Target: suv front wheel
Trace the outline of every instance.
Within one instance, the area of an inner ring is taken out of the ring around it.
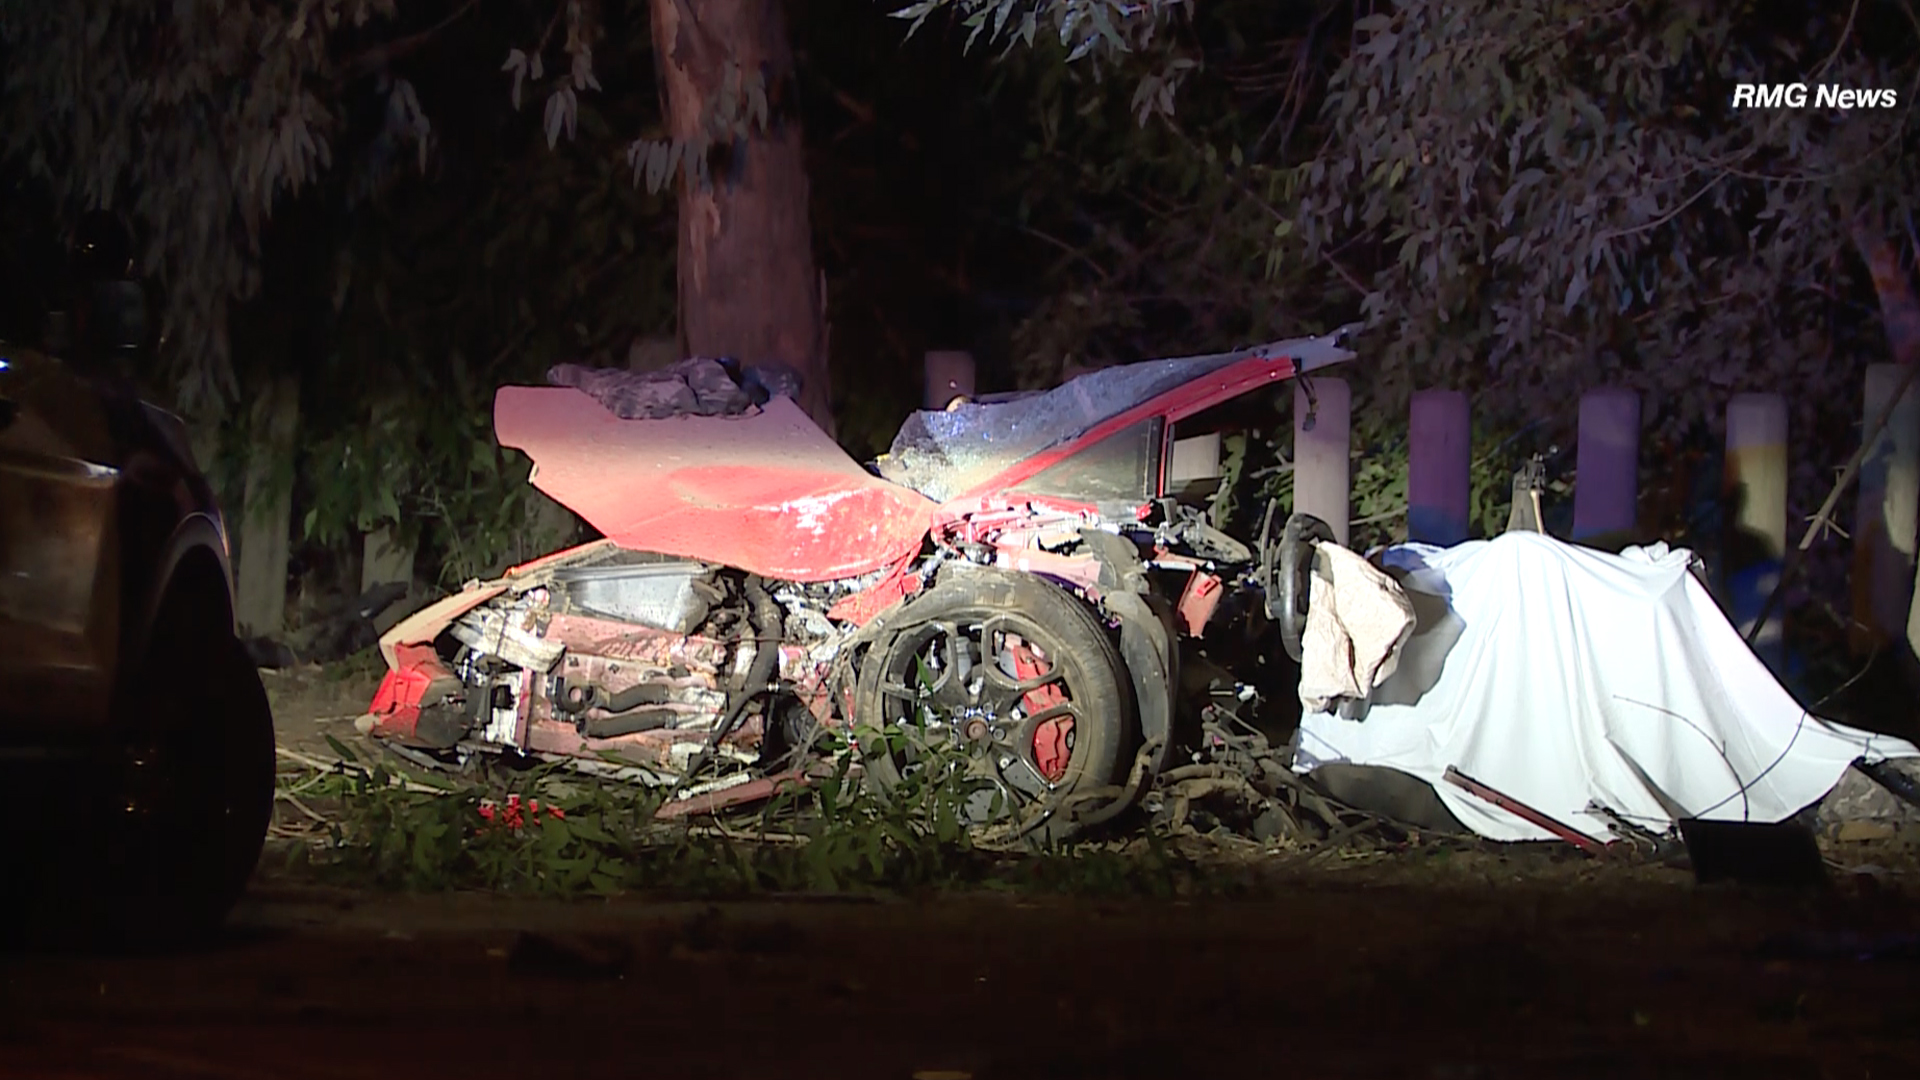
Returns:
[[[120,698],[115,738],[89,816],[97,827],[93,857],[61,878],[81,894],[66,910],[86,924],[66,928],[87,938],[119,945],[162,945],[202,938],[217,930],[242,894],[259,860],[272,812],[276,767],[272,715],[259,675],[223,617],[225,604],[176,586],[163,603],[146,656],[128,670]]]

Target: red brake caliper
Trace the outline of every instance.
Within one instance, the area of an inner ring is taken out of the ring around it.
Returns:
[[[1035,765],[1042,776],[1049,782],[1055,782],[1065,775],[1071,752],[1066,740],[1073,729],[1073,719],[1070,713],[1041,722],[1035,733],[1033,749]],[[1031,647],[1021,639],[1009,637],[1008,646],[1017,680],[1024,681],[1046,674],[1050,668]],[[1022,697],[1022,705],[1030,716],[1067,703],[1068,699],[1057,684],[1048,684],[1029,691]]]

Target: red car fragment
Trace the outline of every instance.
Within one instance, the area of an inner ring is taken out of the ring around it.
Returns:
[[[535,463],[534,484],[623,547],[720,563],[768,577],[807,582],[845,579],[894,565],[920,548],[936,507],[926,496],[867,473],[788,398],[774,397],[759,413],[730,417],[686,416],[655,420],[621,420],[578,389],[550,387],[504,387],[496,396],[495,423],[500,444],[526,452]]]

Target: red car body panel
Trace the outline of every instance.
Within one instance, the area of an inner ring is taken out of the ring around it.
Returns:
[[[419,722],[421,706],[436,684],[451,680],[457,685],[457,680],[437,655],[431,644],[401,644],[396,647],[393,665],[384,678],[368,708],[368,715],[374,718],[371,734],[404,739],[412,736]]]
[[[727,565],[772,578],[808,582],[843,579],[894,566],[920,548],[937,507],[926,496],[868,473],[787,398],[777,396],[754,414],[730,417],[687,416],[645,421],[623,420],[573,387],[509,387],[497,393],[494,424],[501,445],[526,452],[536,465],[533,483],[620,546]]]

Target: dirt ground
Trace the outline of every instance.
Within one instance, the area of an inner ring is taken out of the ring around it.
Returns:
[[[470,894],[410,897],[345,891],[264,872],[222,945],[189,954],[128,958],[34,954],[0,957],[0,1075],[57,1078],[353,1078],[606,1077],[1167,1078],[1233,1076],[1445,1078],[1550,1077],[1913,1077],[1920,1072],[1920,879],[1901,852],[1858,843],[1829,853],[1852,868],[1815,895],[1699,885],[1677,868],[1597,864],[1562,852],[1337,855],[1285,866],[1260,900],[1191,903],[1103,902],[960,895],[925,901],[792,900],[715,906],[633,898],[609,902],[536,902]],[[284,746],[325,756],[324,732],[346,740],[372,688],[372,672],[271,676]]]
[[[277,744],[282,748],[331,760],[334,756],[325,739],[330,735],[353,747],[367,744],[354,730],[354,721],[365,712],[384,674],[376,655],[366,654],[348,662],[324,668],[312,664],[285,670],[262,670],[262,678],[274,713]]]
[[[1846,879],[1820,898],[1699,887],[1674,870],[1525,879],[1497,860],[1411,883],[1405,874],[1328,867],[1258,902],[1173,904],[1023,901],[991,896],[877,903],[797,902],[713,906],[652,902],[519,902],[483,896],[373,897],[266,878],[255,887],[226,946],[189,955],[124,959],[35,955],[0,959],[0,1075],[73,1078],[622,1077],[1200,1077],[1242,1075],[1405,1077],[1912,1077],[1920,1072],[1920,979],[1915,979],[1920,911],[1898,882]]]

